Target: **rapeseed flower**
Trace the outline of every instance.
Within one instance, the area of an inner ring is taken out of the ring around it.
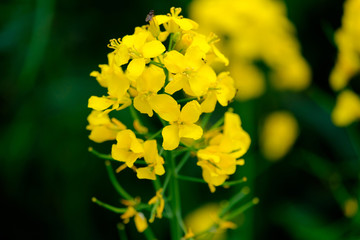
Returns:
[[[215,65],[227,66],[229,61],[217,46],[219,39],[215,34],[204,35],[196,31],[198,24],[191,20],[180,16],[181,9],[172,7],[169,15],[156,15],[151,10],[146,18],[147,25],[135,28],[134,33],[118,39],[111,39],[108,47],[113,50],[108,55],[108,64],[99,65],[101,72],[93,71],[90,75],[96,78],[99,84],[108,91],[103,97],[91,96],[87,106],[93,110],[88,117],[89,124],[86,128],[91,131],[89,138],[95,142],[114,141],[110,154],[102,154],[90,148],[95,155],[121,165],[114,171],[118,173],[127,168],[131,168],[135,172],[138,179],[147,179],[153,181],[157,194],[144,204],[130,195],[117,180],[110,161],[105,162],[110,179],[118,193],[125,199],[121,201],[127,208],[118,208],[101,202],[94,198],[96,203],[121,215],[121,219],[127,224],[133,217],[138,232],[145,232],[148,237],[152,234],[145,215],[149,210],[151,224],[156,217],[161,219],[167,200],[174,215],[169,221],[177,222],[172,228],[173,239],[181,239],[181,231],[175,231],[181,223],[180,192],[178,188],[178,172],[185,162],[196,155],[198,159],[197,165],[202,168],[202,176],[213,193],[216,187],[223,184],[236,170],[236,166],[245,164],[241,158],[248,150],[251,137],[242,129],[240,118],[237,114],[228,112],[224,115],[224,125],[220,126],[221,121],[203,134],[203,128],[207,130],[207,123],[218,102],[223,107],[228,106],[236,94],[235,81],[227,70],[220,70]],[[123,110],[127,107],[133,123],[129,128],[117,120],[115,111]],[[233,223],[216,218],[215,222],[219,229],[234,227]],[[190,239],[194,235],[189,228],[184,238]],[[177,165],[176,157],[183,155],[182,163]],[[204,182],[200,175],[196,182]],[[165,192],[168,185],[170,196]],[[167,51],[163,43],[168,43]],[[155,122],[148,124],[155,118]]]
[[[259,60],[264,62],[270,69],[270,79],[273,86],[279,90],[292,90],[297,91],[305,89],[310,84],[310,69],[307,63],[301,55],[300,47],[298,42],[294,36],[295,29],[286,16],[286,9],[284,4],[278,1],[264,0],[194,0],[190,6],[190,14],[194,20],[200,23],[200,31],[205,32],[215,31],[220,37],[225,36],[227,41],[222,43],[221,48],[227,55],[230,60],[230,68],[239,90],[237,94],[238,99],[242,100],[246,100],[260,96],[264,92],[265,78],[261,73],[254,63]],[[243,64],[248,70],[252,66],[252,71],[242,71]],[[238,72],[233,70],[238,68]],[[258,72],[254,74],[254,70]]]

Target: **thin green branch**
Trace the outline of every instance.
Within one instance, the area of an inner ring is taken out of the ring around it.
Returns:
[[[143,233],[144,233],[145,236],[147,240],[156,240],[156,238],[153,233],[150,227],[151,226],[148,226]]]
[[[208,184],[202,179],[193,177],[181,175],[177,175],[177,179],[184,180],[184,181],[195,182]]]
[[[177,103],[189,102],[190,101],[199,99],[196,97],[192,97],[190,98],[186,98],[178,100],[177,99]]]
[[[120,240],[128,240],[128,238],[126,234],[125,227],[123,223],[118,223],[117,226],[119,236]]]
[[[110,154],[106,154],[100,153],[92,148],[93,147],[89,147],[88,150],[91,153],[100,158],[107,160],[111,160],[115,161],[111,156]]]
[[[176,173],[180,173],[179,172],[182,168],[186,162],[187,162],[191,155],[191,152],[189,151],[187,151],[182,158],[176,168]]]
[[[118,208],[113,206],[100,201],[94,197],[92,198],[92,202],[96,203],[98,205],[115,213],[120,213],[122,214],[126,212],[127,208]]]
[[[240,201],[247,195],[249,194],[250,190],[248,187],[244,187],[242,190],[232,197],[229,201],[221,210],[219,214],[220,219],[221,218],[235,205]]]
[[[236,217],[242,213],[246,210],[255,205],[259,203],[259,199],[257,198],[255,198],[253,199],[244,205],[240,207],[239,208],[232,211],[231,212],[230,214],[225,216],[223,219],[226,220],[231,220]]]
[[[105,164],[109,177],[109,178],[116,191],[118,192],[120,196],[128,200],[132,200],[134,198],[124,190],[121,186],[117,180],[115,175],[113,171],[113,169],[111,165],[111,162],[107,160],[106,162],[105,160]]]

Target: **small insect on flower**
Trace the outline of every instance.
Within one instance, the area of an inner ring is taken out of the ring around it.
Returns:
[[[147,22],[151,21],[155,14],[154,15],[154,10],[150,10],[147,16],[146,17],[145,21]]]

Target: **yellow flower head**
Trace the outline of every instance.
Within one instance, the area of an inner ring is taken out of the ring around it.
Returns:
[[[360,17],[359,13],[360,9],[360,0],[347,0],[344,5],[344,13],[342,21],[342,25],[340,29],[335,33],[335,41],[338,46],[339,52],[337,61],[335,66],[330,76],[330,84],[333,89],[337,91],[343,89],[347,84],[352,77],[360,71],[360,30],[359,26],[360,22]]]
[[[296,119],[290,112],[280,111],[279,112],[275,112],[266,117],[264,124],[263,129],[260,136],[260,146],[263,153],[266,158],[273,161],[277,160],[281,158],[286,154],[287,154],[294,143],[298,135],[298,125]]]
[[[162,193],[163,189],[162,188],[157,191],[155,196],[149,200],[148,204],[150,205],[154,205],[156,208],[156,217],[161,219],[165,204]],[[153,217],[149,219],[149,221],[151,224],[154,220],[155,216],[155,214],[151,216]]]
[[[133,167],[134,162],[139,158],[143,157],[144,155],[144,148],[142,142],[142,140],[136,138],[135,134],[132,131],[128,129],[126,130],[121,131],[117,134],[116,139],[117,143],[113,144],[111,154],[113,159],[126,163],[129,168]]]
[[[147,140],[149,141],[145,141],[143,148],[144,148],[144,158],[145,162],[149,165],[146,167],[138,168],[137,171],[137,177],[140,179],[146,179],[155,180],[156,178],[155,174],[158,175],[163,175],[165,172],[163,165],[164,164],[164,160],[158,153],[157,144],[156,140]]]
[[[235,173],[237,165],[243,165],[242,161],[237,160],[246,153],[250,145],[250,136],[242,129],[241,124],[240,117],[234,113],[228,112],[225,115],[223,134],[219,132],[210,139],[208,146],[202,149],[197,152],[198,161],[197,165],[201,166],[204,180],[208,183],[211,192],[215,192],[215,187],[223,184],[229,176]]]
[[[184,18],[180,15],[179,15],[181,11],[181,8],[177,8],[173,7],[170,10],[170,14],[166,15],[159,15],[155,16],[156,19],[159,25],[163,24],[166,30],[171,33],[178,32],[181,30],[185,30],[185,31],[193,29],[197,29],[198,25],[197,23],[190,19]]]
[[[199,103],[195,100],[188,102],[180,112],[180,107],[175,100],[170,97],[166,102],[160,100],[159,98],[154,104],[154,109],[159,115],[163,119],[169,122],[171,124],[164,127],[162,131],[163,141],[163,148],[166,150],[172,150],[178,147],[181,138],[190,138],[195,140],[201,138],[203,131],[201,127],[195,124],[198,120],[201,114],[201,108]]]
[[[214,70],[207,64],[205,64],[204,60],[206,56],[204,52],[200,48],[196,46],[188,49],[184,55],[174,50],[167,53],[164,59],[164,63],[166,67],[172,75],[170,83],[166,86],[165,91],[170,94],[171,94],[182,89],[188,94],[194,96],[201,96],[207,93],[208,89],[212,83],[216,82],[216,74]]]
[[[115,140],[116,136],[119,131],[127,129],[125,128],[127,127],[118,120],[114,118],[113,117],[110,121],[109,115],[103,112],[93,110],[90,114],[87,119],[89,123],[89,124],[86,128],[87,130],[91,130],[89,137],[92,141],[99,143],[110,140]]]
[[[336,104],[332,113],[332,119],[335,125],[342,127],[346,126],[352,123],[352,122],[360,120],[360,97],[353,92],[349,90],[345,90],[340,93],[337,99]]]
[[[124,223],[128,223],[131,217],[135,217],[134,218],[135,225],[139,233],[145,231],[148,226],[147,221],[143,213],[139,212],[137,212],[133,206],[129,206],[126,212],[122,215],[121,214],[121,219],[125,220],[124,221]]]

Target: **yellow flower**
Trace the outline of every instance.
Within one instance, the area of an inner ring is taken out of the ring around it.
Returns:
[[[108,91],[108,96],[99,97],[91,96],[88,102],[88,107],[98,111],[102,111],[112,106],[112,109],[107,110],[106,112],[116,109],[116,110],[120,110],[127,107],[127,106],[131,105],[131,100],[127,92],[130,86],[130,82],[123,72],[121,68],[115,65],[113,60],[114,56],[113,54],[108,54],[109,65],[100,65],[101,69],[101,73],[94,71],[90,75],[95,77],[102,86],[107,87]]]
[[[358,95],[357,95],[353,92],[349,90],[344,90],[346,91],[341,92],[338,97],[336,103],[336,104],[332,113],[332,120],[336,126],[338,126],[343,127],[348,125],[355,121],[360,120],[360,99]]]
[[[211,192],[215,192],[215,187],[223,184],[230,175],[235,173],[236,169],[236,165],[243,165],[243,160],[237,160],[246,153],[250,145],[250,137],[241,127],[241,121],[239,116],[233,113],[227,112],[225,116],[223,133],[218,132],[217,134],[211,136],[208,146],[204,149],[202,149],[197,152],[198,162],[197,164],[202,168],[202,174],[204,179],[208,184]]]
[[[98,111],[93,110],[90,114],[87,119],[89,123],[89,124],[86,128],[87,130],[91,130],[89,137],[92,141],[99,143],[101,143],[108,140],[115,140],[116,136],[119,131],[127,129],[126,128],[126,126],[116,119],[114,118],[110,119],[108,115],[108,114]]]
[[[260,146],[263,153],[266,158],[274,161],[280,159],[289,152],[290,149],[293,145],[298,135],[298,125],[296,120],[294,116],[290,112],[282,111],[272,113],[266,117],[260,137]]]
[[[236,91],[233,78],[230,77],[228,72],[223,72],[222,74],[221,72],[217,78],[217,81],[211,85],[207,93],[204,98],[204,100],[201,104],[202,112],[204,112],[209,113],[214,111],[216,104],[216,102],[218,102],[223,106],[227,106],[229,102],[230,101],[234,98]]]
[[[164,127],[162,131],[163,141],[162,147],[166,150],[172,150],[178,147],[181,138],[190,138],[195,140],[201,138],[203,131],[201,127],[195,124],[198,120],[201,114],[201,108],[199,103],[195,100],[188,102],[180,112],[180,107],[174,99],[169,96],[166,102],[159,98],[153,99],[154,110],[158,113],[161,118],[169,122],[171,124]]]
[[[203,237],[198,239],[226,240],[226,229],[232,228],[233,229],[237,227],[233,222],[221,220],[218,216],[220,209],[219,204],[215,203],[208,203],[193,211],[185,217],[185,224],[189,227],[190,236],[196,234],[203,232],[214,226],[218,226],[211,231],[208,232],[208,235],[203,235]],[[188,238],[183,238],[186,239]]]
[[[245,101],[251,99],[256,98],[262,95],[265,91],[266,86],[265,85],[265,78],[263,74],[260,70],[250,63],[246,63],[238,60],[236,61],[233,60],[230,66],[230,71],[235,81],[235,86],[237,90],[236,98],[241,101]]]
[[[207,93],[208,89],[212,83],[216,82],[216,74],[212,68],[204,62],[205,57],[205,53],[198,47],[193,47],[188,49],[184,55],[174,50],[167,53],[164,59],[164,63],[166,67],[172,75],[170,81],[166,87],[164,92],[171,94],[182,89],[188,94],[194,96],[201,96]]]
[[[360,9],[360,0],[347,0],[344,5],[344,14],[342,20],[342,25],[340,29],[335,33],[335,41],[338,46],[339,52],[337,61],[335,66],[330,76],[330,84],[333,89],[337,91],[343,89],[354,75],[360,71],[360,29],[359,27],[360,17],[359,13]]]
[[[139,233],[145,231],[148,226],[147,221],[143,213],[139,212],[137,212],[133,206],[129,206],[127,210],[124,214],[121,215],[121,219],[123,219],[125,223],[128,223],[131,217],[135,217],[134,218],[135,225]]]
[[[142,140],[136,138],[135,134],[129,129],[121,131],[117,134],[116,139],[117,143],[112,145],[112,149],[111,154],[113,159],[123,162],[125,162],[127,166],[131,168],[136,160],[144,156],[144,150],[142,142]]]
[[[203,32],[213,31],[222,36],[227,36],[227,41],[223,42],[222,49],[231,60],[230,68],[237,68],[242,71],[241,67],[238,62],[248,63],[255,67],[254,62],[261,60],[271,69],[271,81],[274,86],[280,90],[291,90],[298,91],[307,87],[310,82],[311,75],[309,66],[301,55],[300,47],[298,42],[294,35],[294,27],[286,17],[286,10],[285,6],[282,2],[269,0],[193,0],[190,9],[190,14],[195,21],[199,22]],[[259,78],[255,78],[256,84],[252,84],[251,80],[246,81],[239,78],[238,81],[245,83],[250,87],[256,87],[259,89],[249,90],[240,88],[238,89],[248,96],[241,99],[245,100],[260,95],[263,85]],[[236,78],[236,74],[232,74]]]
[[[155,180],[156,178],[155,174],[158,175],[163,175],[165,172],[163,165],[164,164],[164,160],[158,153],[157,144],[156,140],[146,140],[143,147],[144,149],[144,158],[145,162],[149,165],[146,167],[138,168],[137,171],[137,177],[140,179],[146,179]]]
[[[151,98],[156,95],[159,90],[164,86],[165,80],[165,75],[162,69],[155,66],[151,66],[146,68],[140,78],[136,79],[136,87],[138,94],[134,99],[134,107],[142,113],[146,113],[149,117],[153,117],[153,112],[151,104],[152,101]]]
[[[149,61],[150,58],[154,58],[162,54],[166,50],[164,45],[158,40],[154,39],[150,32],[144,29],[137,27],[133,35],[127,35],[123,38],[121,42],[115,41],[117,40],[112,40],[109,47],[113,48],[115,49],[114,53],[116,53],[115,58],[116,62],[121,65],[126,64],[129,59],[133,59],[129,63],[127,67],[127,74],[129,78],[135,79],[140,76],[145,68],[145,64]]]
[[[162,214],[164,209],[165,203],[162,193],[163,189],[162,188],[157,191],[155,196],[149,200],[148,204],[151,205],[155,205],[156,207],[156,217],[160,219],[162,218]],[[152,223],[154,221],[155,215],[153,215],[153,217],[149,219],[149,222]]]
[[[177,8],[173,7],[170,10],[170,14],[164,15],[156,15],[155,17],[159,25],[163,24],[166,30],[171,33],[178,32],[180,31],[180,29],[187,31],[188,30],[195,29],[199,26],[198,25],[197,23],[190,19],[184,18],[180,15],[179,17],[179,15],[181,11],[181,8]]]

